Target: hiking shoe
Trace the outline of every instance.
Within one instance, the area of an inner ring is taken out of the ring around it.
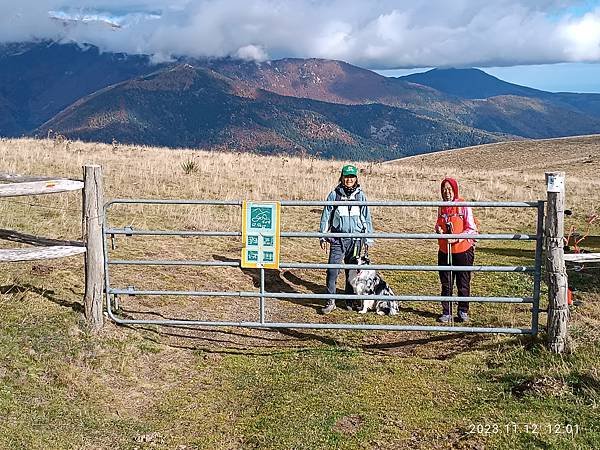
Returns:
[[[468,313],[464,311],[460,311],[459,310],[458,315],[456,320],[459,322],[468,322],[469,319],[468,314]]]
[[[452,316],[449,314],[444,314],[438,317],[438,322],[444,323],[448,323],[452,321]]]
[[[332,312],[332,311],[336,309],[335,301],[330,301],[320,310],[321,314],[328,314]]]

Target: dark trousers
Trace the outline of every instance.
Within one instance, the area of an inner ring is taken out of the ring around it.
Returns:
[[[457,286],[458,296],[466,297],[470,296],[470,290],[471,272],[458,272],[440,271],[439,276],[442,290],[440,296],[451,296],[453,287],[455,281]],[[451,255],[451,265],[456,266],[472,266],[474,262],[474,247],[473,247],[462,253],[455,253]],[[438,251],[438,265],[443,266],[448,264],[448,254]],[[458,311],[469,312],[469,302],[458,302]],[[443,315],[447,315],[451,313],[451,307],[450,302],[442,302]]]
[[[354,256],[358,257],[360,255],[361,247],[361,239],[343,238],[340,238],[331,240],[330,245],[328,264],[342,264],[342,259],[345,264],[351,263],[349,262]],[[336,283],[340,269],[329,268],[327,271],[326,281],[327,289],[327,293],[332,294],[336,294]],[[344,292],[347,294],[353,294],[353,289],[348,280],[348,274],[349,270],[345,268],[345,273],[346,279]]]

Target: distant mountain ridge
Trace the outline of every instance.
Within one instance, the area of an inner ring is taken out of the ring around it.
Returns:
[[[491,97],[502,95],[511,95],[528,97],[532,97],[547,94],[549,93],[535,89],[506,82],[488,74],[482,70],[473,68],[463,69],[450,68],[448,69],[433,69],[425,72],[412,74],[397,78],[399,79],[431,87],[441,92],[453,95],[460,98],[469,99],[485,99]]]
[[[433,69],[426,72],[413,74],[397,78],[401,80],[409,81],[436,89],[440,92],[452,95],[462,99],[488,99],[492,97],[508,95],[529,98],[533,98],[549,102],[560,107],[571,108],[579,112],[590,114],[596,117],[600,117],[600,94],[585,94],[561,92],[553,93],[518,85],[501,80],[479,69],[459,69],[451,68],[449,69]]]
[[[149,57],[99,52],[96,47],[44,42],[0,46],[0,135],[8,136],[59,133],[73,139],[179,147],[229,149],[272,153],[299,152],[337,158],[370,159],[391,159],[414,154],[511,139],[540,138],[600,132],[600,94],[554,94],[508,83],[475,69],[440,69],[399,78],[387,78],[370,71],[339,61],[316,59],[285,59],[260,63],[230,59],[200,59],[182,58],[172,63],[153,65]]]

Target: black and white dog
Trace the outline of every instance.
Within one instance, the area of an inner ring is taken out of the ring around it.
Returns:
[[[358,295],[384,295],[393,296],[395,295],[390,287],[375,270],[370,270],[350,269],[348,276],[348,280],[354,291]],[[362,299],[361,304],[362,308],[358,312],[363,314],[370,310],[374,310],[380,315],[388,314],[393,315],[397,314],[399,309],[397,301],[389,300],[366,300]],[[371,264],[367,256],[360,256],[351,261],[352,264],[365,265]]]

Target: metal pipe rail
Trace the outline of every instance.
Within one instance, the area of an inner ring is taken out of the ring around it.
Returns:
[[[405,207],[428,207],[451,206],[492,207],[527,208],[533,208],[538,206],[539,201],[525,202],[527,201],[517,202],[472,201],[455,202],[435,201],[353,201],[352,205],[364,206]],[[105,209],[115,204],[146,204],[181,205],[210,205],[233,206],[242,206],[242,200],[211,200],[175,199],[171,200],[163,199],[114,199],[105,203]],[[347,201],[313,201],[291,200],[283,200],[279,202],[282,206],[322,206],[331,205],[339,206],[348,205]]]
[[[367,238],[390,239],[440,239],[440,235],[435,233],[328,233],[296,231],[289,232],[280,232],[281,237],[296,238]],[[238,237],[242,235],[242,232],[213,231],[195,231],[173,230],[138,230],[131,228],[108,228],[105,233],[111,235],[125,235],[130,236],[137,235],[160,236],[194,236],[217,237]],[[538,236],[526,234],[476,234],[478,240],[536,240]],[[473,234],[444,234],[444,238],[452,239],[456,238],[460,239],[473,238]]]
[[[223,292],[158,290],[116,289],[110,287],[109,266],[131,265],[136,266],[179,266],[240,267],[240,261],[156,260],[129,260],[125,259],[109,260],[107,250],[107,237],[116,235],[137,236],[238,237],[243,233],[234,231],[139,230],[129,227],[119,228],[107,227],[107,209],[115,204],[180,205],[203,205],[242,206],[242,200],[193,200],[115,199],[104,204],[104,238],[106,297],[108,314],[115,322],[125,324],[185,325],[206,326],[231,326],[257,328],[295,328],[418,331],[468,332],[485,333],[536,334],[538,330],[539,305],[541,274],[544,202],[454,202],[432,201],[374,201],[352,202],[359,206],[400,207],[428,207],[451,206],[537,208],[536,234],[532,235],[526,233],[504,234],[478,234],[476,240],[511,240],[536,242],[535,263],[534,267],[522,266],[455,266],[372,264],[368,265],[304,263],[300,262],[280,262],[280,269],[325,269],[330,268],[417,271],[509,272],[534,274],[533,297],[452,297],[451,301],[490,303],[532,304],[532,328],[441,326],[333,323],[295,323],[267,322],[265,315],[265,299],[301,299],[390,300],[402,302],[434,302],[449,301],[449,297],[418,295],[375,296],[335,294],[315,294],[266,292],[264,268],[260,269],[260,291],[227,291]],[[259,298],[259,322],[208,321],[192,320],[150,320],[124,319],[116,316],[112,308],[111,295],[116,298],[121,295],[180,296],[246,298]],[[392,239],[439,239],[441,235],[434,233],[327,233],[300,231],[284,231],[279,235],[283,238],[334,238],[338,237]],[[347,201],[293,201],[285,200],[280,202],[281,206],[299,207],[306,206],[347,205]],[[443,238],[473,238],[472,234],[450,234]]]
[[[453,271],[476,272],[534,272],[536,267],[518,266],[449,266],[427,265],[397,265],[381,264],[377,265],[339,264],[317,263],[297,263],[293,262],[289,263],[281,262],[279,268],[286,269],[326,269],[330,268],[347,269],[378,270],[423,271]],[[205,261],[183,260],[110,260],[109,265],[137,265],[158,266],[162,265],[169,266],[205,266],[228,267],[240,267],[240,261]]]
[[[414,301],[419,302],[440,301],[447,301],[449,297],[437,296],[395,295],[396,296],[375,295],[325,294],[283,293],[242,291],[198,291],[154,290],[118,289],[109,289],[107,293],[115,295],[128,295],[133,296],[137,295],[156,296],[160,295],[177,296],[221,297],[258,298],[263,297],[267,298],[318,299],[327,299],[331,298],[335,299],[358,300],[364,299],[377,300],[390,300],[404,302]],[[481,303],[533,303],[533,297],[474,297],[476,296],[465,297],[455,296],[452,301],[478,302]]]
[[[113,315],[111,310],[109,310],[109,315],[116,323],[123,324],[135,324],[173,326],[192,326],[205,327],[209,326],[226,327],[259,328],[288,329],[313,329],[356,330],[391,331],[419,331],[477,333],[498,333],[507,334],[528,335],[532,334],[532,330],[523,328],[483,327],[441,326],[396,325],[357,324],[319,323],[287,323],[271,322],[267,324],[260,322],[239,322],[184,320],[146,320],[124,319],[119,318]]]

